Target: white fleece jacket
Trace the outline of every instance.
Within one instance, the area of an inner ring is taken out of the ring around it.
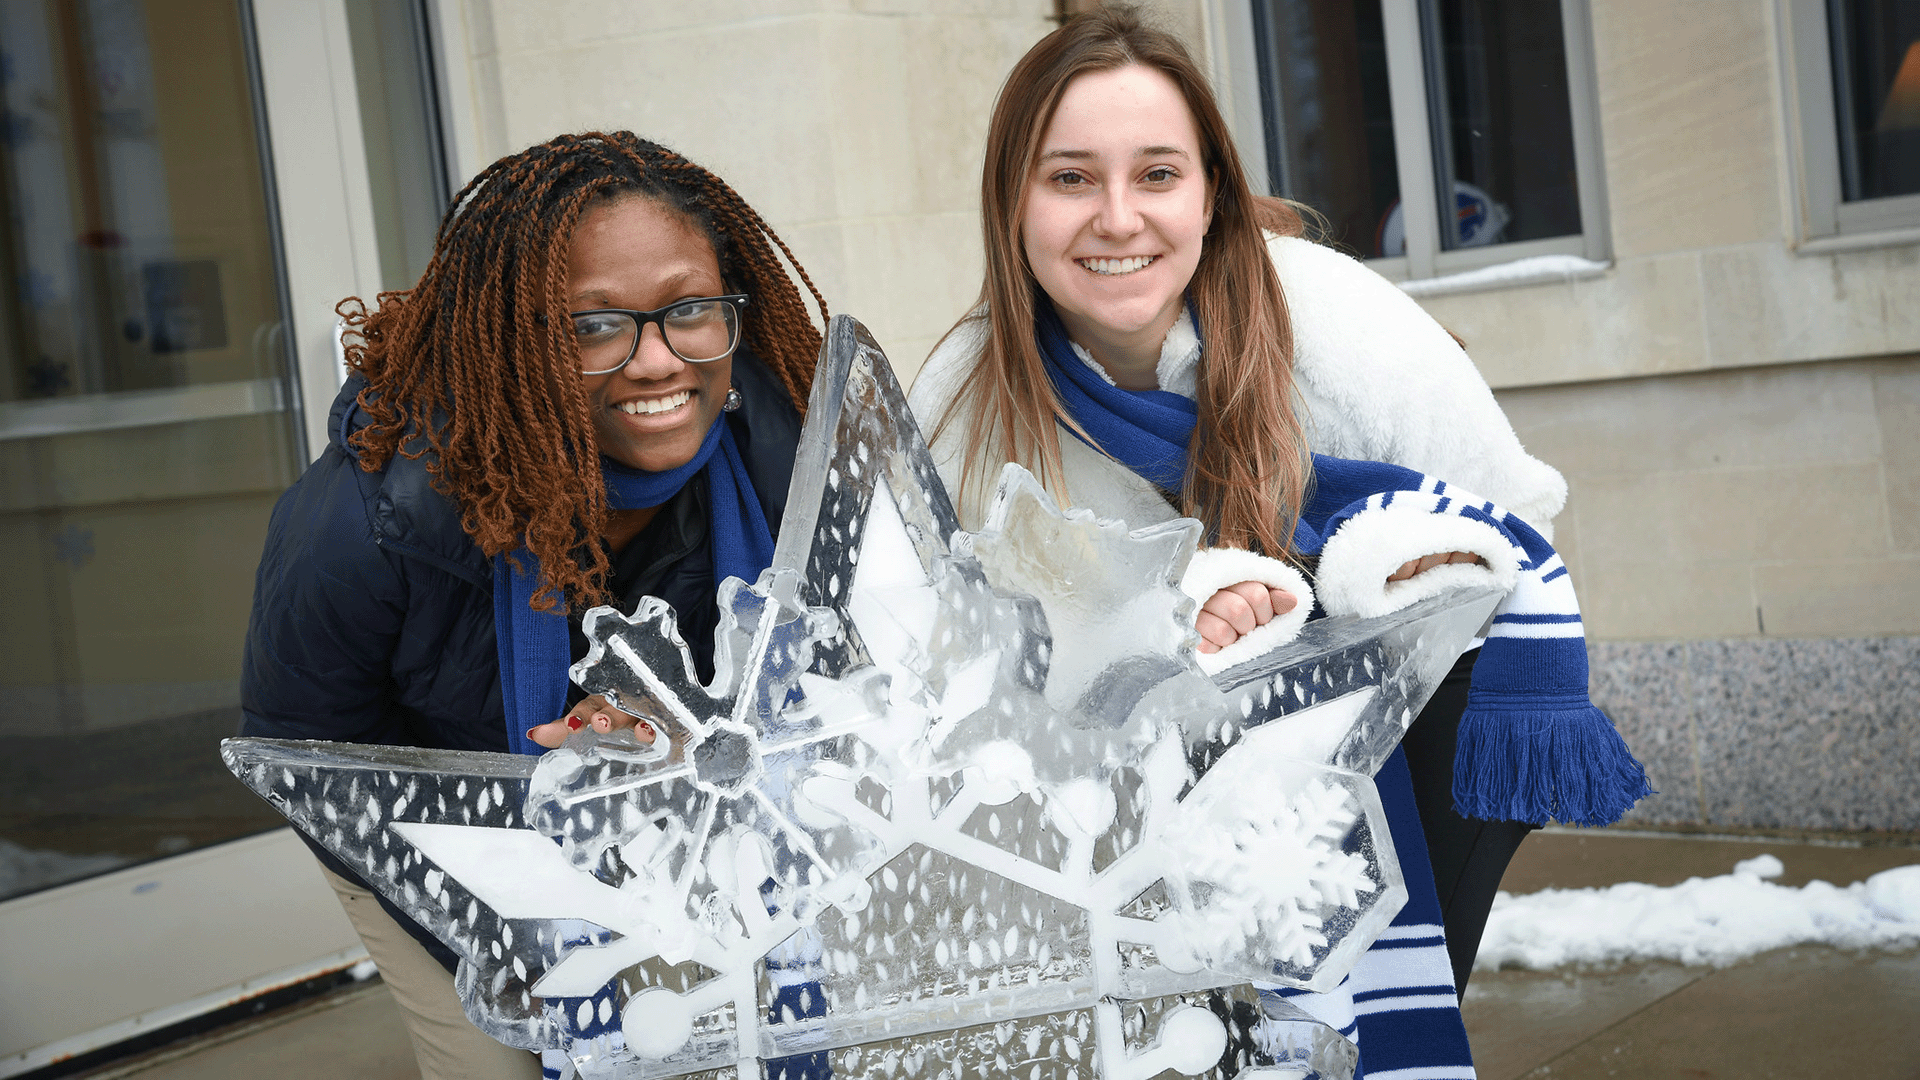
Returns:
[[[1526,453],[1475,366],[1453,338],[1406,294],[1359,262],[1329,248],[1296,238],[1270,237],[1268,247],[1287,302],[1294,333],[1296,407],[1313,451],[1333,456],[1393,463],[1445,479],[1509,508],[1551,540],[1551,519],[1565,506],[1566,484],[1557,471]],[[1167,520],[1177,514],[1148,482],[1068,435],[1060,439],[1069,504],[1139,527]],[[985,342],[986,315],[980,310],[970,313],[927,359],[908,396],[915,415],[930,436],[970,374]],[[975,421],[957,415],[933,443],[934,457],[967,529],[980,528],[999,462],[985,463],[962,493],[963,452]],[[1185,318],[1168,336],[1158,368],[1161,388],[1192,397],[1201,348]]]

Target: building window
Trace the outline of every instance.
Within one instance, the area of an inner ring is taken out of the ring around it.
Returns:
[[[1800,115],[1804,232],[1809,239],[1920,227],[1920,0],[1789,0],[1786,38]]]
[[[1331,240],[1400,277],[1429,277],[1540,254],[1604,258],[1599,155],[1584,1],[1542,3],[1537,0],[1250,0],[1269,190],[1306,203],[1326,217]]]

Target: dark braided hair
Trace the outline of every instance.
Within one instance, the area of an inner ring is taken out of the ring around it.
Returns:
[[[373,313],[355,296],[337,308],[348,328],[347,364],[369,382],[357,401],[371,422],[347,439],[367,472],[383,469],[394,456],[427,456],[432,484],[458,506],[463,528],[489,558],[526,546],[544,573],[535,609],[604,600],[610,560],[599,542],[609,511],[565,290],[572,239],[581,217],[597,202],[643,196],[682,215],[711,241],[727,290],[752,295],[744,316],[743,343],[771,368],[803,415],[822,338],[780,258],[783,254],[826,318],[826,305],[808,276],[764,220],[722,180],[682,156],[627,132],[564,135],[497,161],[460,191],[440,226],[430,264],[413,290],[380,293]]]

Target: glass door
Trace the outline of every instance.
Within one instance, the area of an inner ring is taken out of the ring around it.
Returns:
[[[27,0],[0,0],[0,559],[0,928],[0,1078],[31,1071],[352,963],[362,952],[316,868],[279,816],[225,771],[217,746],[239,726],[238,676],[258,561],[273,503],[324,443],[323,418],[339,384],[331,309],[342,297],[410,286],[425,264],[447,195],[426,0]]]
[[[230,781],[215,748],[237,726],[239,650],[269,509],[304,463],[289,384],[272,226],[238,8],[225,0],[176,0],[157,18],[141,2],[11,0],[0,5],[6,137],[0,144],[0,252],[8,279],[0,314],[0,556],[11,569],[0,582],[6,621],[0,656],[0,900],[280,825],[272,811]]]

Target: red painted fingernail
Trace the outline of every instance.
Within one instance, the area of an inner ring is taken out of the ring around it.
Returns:
[[[583,726],[583,722],[579,717],[570,715],[567,719],[567,723],[570,730],[577,730]]]
[[[537,728],[529,728],[525,734],[525,737],[530,741],[534,741],[534,734]]]

